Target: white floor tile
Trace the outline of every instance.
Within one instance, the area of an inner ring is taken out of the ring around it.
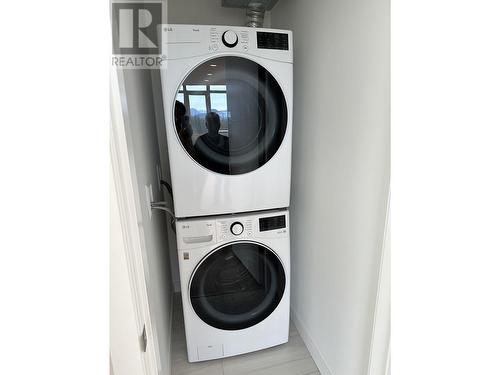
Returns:
[[[259,351],[223,359],[224,375],[239,375],[251,373],[261,369],[282,364],[287,362],[310,357],[310,355],[302,340],[298,334],[290,337],[289,342],[285,344],[275,347]]]
[[[177,361],[173,361],[173,375],[223,375],[222,360],[216,360],[200,362],[190,363],[185,360]]]
[[[257,370],[253,370],[247,374],[260,375],[300,375],[313,374],[317,372],[317,368],[314,362],[311,357],[307,357],[307,358],[286,362],[285,363]]]

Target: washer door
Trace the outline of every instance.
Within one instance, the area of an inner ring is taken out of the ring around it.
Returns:
[[[200,165],[214,172],[229,175],[236,175],[250,172],[260,167],[270,160],[279,148],[285,135],[287,124],[287,107],[285,98],[280,86],[273,76],[263,67],[253,61],[241,57],[227,56],[209,60],[196,67],[184,80],[179,88],[174,107],[174,122],[179,139],[187,153]]]
[[[215,251],[202,260],[192,276],[190,287],[190,298],[192,306],[197,314],[205,323],[217,328],[227,330],[238,330],[250,327],[264,320],[273,312],[280,302],[285,290],[285,272],[281,262],[274,252],[259,244],[247,242],[240,242],[226,245]]]

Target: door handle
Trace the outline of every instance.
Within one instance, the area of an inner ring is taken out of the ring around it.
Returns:
[[[189,237],[183,237],[183,239],[184,243],[189,244],[198,243],[211,242],[213,238],[213,235],[205,235],[207,236]]]

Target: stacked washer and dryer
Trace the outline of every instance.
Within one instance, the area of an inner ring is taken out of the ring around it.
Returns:
[[[164,25],[162,32],[164,62],[161,72],[171,179],[175,215],[182,300],[189,362],[232,356],[288,342],[290,294],[289,214],[292,132],[293,61],[291,32],[283,30],[197,25]]]

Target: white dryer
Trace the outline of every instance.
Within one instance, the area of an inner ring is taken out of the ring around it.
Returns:
[[[188,361],[193,362],[231,356],[258,350],[288,342],[290,297],[289,234],[288,210],[282,210],[256,214],[223,216],[185,220],[179,220],[176,224],[182,299],[187,343]]]
[[[291,31],[227,26],[162,25],[162,52],[164,59],[161,70],[162,85],[169,159],[176,216],[180,218],[284,208],[289,207],[292,136],[293,85],[292,35]]]

